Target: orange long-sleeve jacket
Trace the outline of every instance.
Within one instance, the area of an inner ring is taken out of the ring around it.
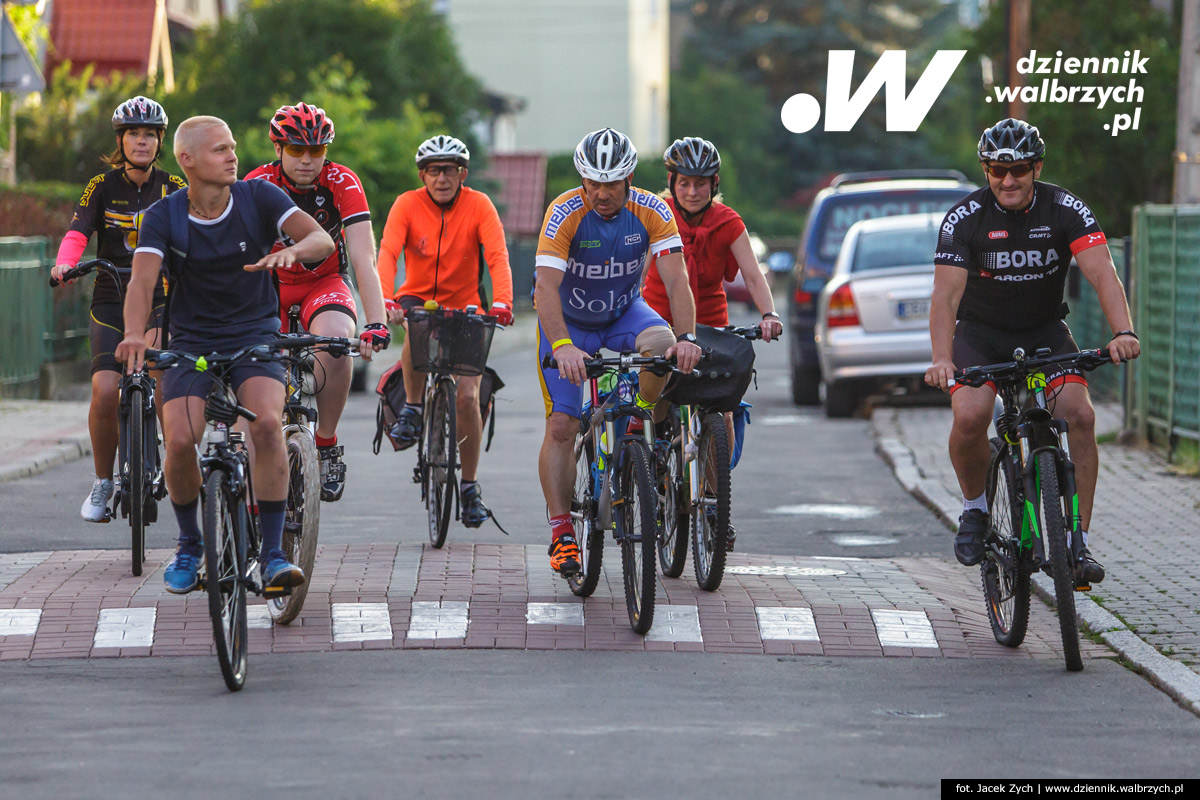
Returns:
[[[513,301],[512,276],[502,223],[493,204],[486,194],[463,186],[455,201],[445,209],[436,204],[424,188],[407,192],[398,196],[388,215],[379,252],[378,269],[384,297],[395,299],[407,295],[433,300],[446,307],[461,309],[469,305],[482,305],[478,288],[486,267],[491,277],[494,302],[502,302],[512,309]],[[403,285],[396,287],[397,261],[402,254],[405,273]]]

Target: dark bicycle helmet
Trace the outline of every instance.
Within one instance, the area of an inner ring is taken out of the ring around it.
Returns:
[[[418,148],[415,158],[418,169],[424,169],[430,162],[453,162],[464,168],[469,166],[470,155],[469,148],[460,140],[450,135],[442,134],[431,137],[423,142]]]
[[[139,95],[129,99],[120,104],[115,110],[111,120],[113,129],[119,133],[130,127],[148,127],[164,130],[168,127],[168,117],[162,106],[154,100]]]
[[[627,179],[633,172],[637,164],[637,151],[631,140],[625,135],[611,128],[605,128],[593,132],[584,137],[575,150],[574,163],[577,170],[582,177],[599,182],[609,182]]]
[[[282,145],[288,144],[312,146],[329,144],[335,139],[334,125],[323,109],[302,102],[295,106],[284,105],[275,112],[270,124],[270,138],[272,142]]]
[[[994,161],[1009,162],[1028,159],[1043,159],[1046,147],[1038,129],[1025,121],[1013,118],[1006,118],[984,131],[978,144],[978,156],[981,161]]]
[[[697,137],[685,137],[674,141],[664,153],[664,164],[669,172],[690,176],[710,177],[718,174],[721,164],[720,152],[710,141]]]

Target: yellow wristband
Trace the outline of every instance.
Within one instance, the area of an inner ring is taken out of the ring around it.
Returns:
[[[573,344],[573,341],[568,337],[555,341],[552,345],[552,351],[556,351],[558,349],[562,346],[569,344]]]

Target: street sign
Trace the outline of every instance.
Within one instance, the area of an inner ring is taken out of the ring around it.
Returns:
[[[24,43],[17,34],[6,11],[0,14],[0,91],[24,94],[42,90],[45,86],[44,79]]]

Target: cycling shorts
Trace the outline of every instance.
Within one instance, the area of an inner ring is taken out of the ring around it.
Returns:
[[[123,303],[102,301],[92,303],[89,321],[89,337],[91,357],[91,374],[103,371],[123,372],[123,366],[116,361],[115,354],[116,347],[124,338]],[[147,322],[147,331],[161,328],[165,303],[165,297],[159,290],[153,295],[151,315]],[[148,341],[150,347],[159,348],[159,340]]]
[[[597,329],[583,328],[567,323],[568,334],[575,346],[592,355],[603,348],[616,352],[632,352],[636,350],[635,343],[639,335],[648,328],[660,326],[670,329],[668,323],[640,297],[634,300],[620,317],[605,327]],[[583,387],[574,385],[555,369],[541,369],[541,364],[545,355],[552,353],[551,345],[539,323],[539,341],[537,361],[541,374],[541,387],[547,417],[553,412],[561,412],[576,418],[580,416],[583,403]]]
[[[349,287],[341,274],[334,273],[314,280],[291,284],[280,282],[277,287],[280,299],[281,331],[288,331],[288,311],[292,306],[300,305],[300,322],[304,330],[309,330],[312,318],[320,313],[331,310],[347,314],[357,323],[356,306]]]
[[[163,403],[181,397],[192,397],[207,398],[215,380],[213,373],[196,371],[192,362],[186,361],[164,371],[161,383],[161,398]],[[247,359],[233,368],[227,375],[235,394],[246,380],[252,377],[268,377],[280,382],[281,388],[286,384],[284,364],[276,361],[252,361]],[[173,338],[170,343],[170,349],[195,355],[211,352],[213,348],[207,345],[191,344],[185,340]],[[262,337],[251,337],[246,339],[221,343],[219,352],[227,354],[263,342]]]
[[[1049,348],[1052,356],[1080,352],[1065,321],[1057,320],[1026,332],[1014,333],[976,322],[961,320],[957,322],[953,344],[953,359],[956,370],[969,367],[1009,362],[1013,360],[1013,351],[1018,347],[1022,347],[1031,358],[1038,349]],[[1076,367],[1048,369],[1045,374],[1049,388],[1053,389],[1068,383],[1087,385],[1084,373]],[[955,384],[951,389],[952,394],[964,384]],[[995,383],[987,382],[986,386],[996,391]]]

